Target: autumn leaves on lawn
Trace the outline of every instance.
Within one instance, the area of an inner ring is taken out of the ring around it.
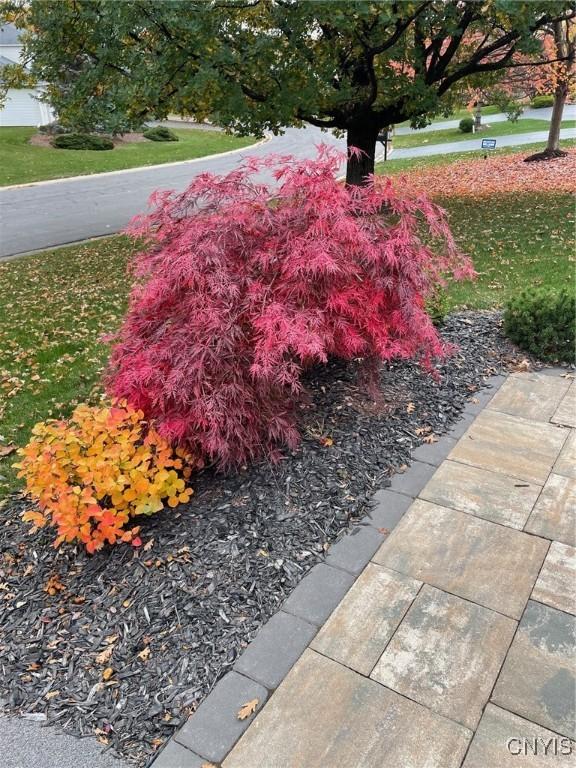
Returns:
[[[187,500],[191,491],[185,484],[193,469],[206,461],[224,470],[243,465],[264,454],[275,460],[283,448],[297,445],[296,405],[302,392],[301,370],[314,363],[325,363],[329,357],[364,358],[367,363],[394,358],[415,358],[428,368],[447,351],[425,309],[425,301],[449,275],[456,280],[474,275],[470,262],[457,251],[443,212],[423,195],[411,195],[399,184],[377,181],[360,188],[348,188],[335,180],[342,156],[331,148],[321,147],[317,159],[300,161],[289,158],[252,159],[223,178],[204,173],[196,177],[184,193],[159,192],[153,196],[154,212],[133,222],[131,233],[145,242],[133,265],[135,281],[128,312],[113,346],[107,383],[114,404],[99,408],[79,407],[69,422],[47,422],[36,427],[30,444],[22,450],[21,473],[41,510],[25,514],[36,526],[50,522],[58,528],[56,543],[80,540],[92,551],[120,539],[138,545],[138,526],[128,527],[135,516],[152,513]],[[254,176],[264,168],[271,168],[278,185],[274,189],[256,182]],[[421,237],[431,234],[438,247],[433,252]]]

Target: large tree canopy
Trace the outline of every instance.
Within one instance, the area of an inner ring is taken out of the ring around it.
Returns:
[[[348,181],[355,184],[373,170],[377,137],[384,127],[410,118],[416,126],[448,108],[460,89],[480,77],[489,77],[513,65],[516,54],[538,55],[543,28],[574,14],[571,0],[425,0],[418,2],[313,0],[123,0],[35,0],[11,6],[17,23],[27,28],[26,53],[35,76],[49,84],[49,95],[62,120],[78,126],[99,125],[113,129],[151,117],[161,118],[172,112],[210,118],[235,132],[259,134],[305,123],[346,131],[349,146],[359,147],[366,154],[349,160]]]

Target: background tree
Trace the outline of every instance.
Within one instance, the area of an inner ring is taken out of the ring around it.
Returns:
[[[61,118],[72,121],[88,115],[101,122],[103,112],[112,114],[111,105],[137,125],[146,117],[164,118],[170,112],[215,119],[220,125],[241,134],[259,134],[305,123],[346,132],[348,145],[360,148],[364,154],[351,156],[347,170],[347,183],[358,184],[373,170],[377,135],[387,126],[409,119],[415,127],[428,123],[431,116],[447,111],[463,83],[513,67],[515,53],[538,53],[540,29],[576,15],[572,3],[565,0],[484,0],[423,0],[415,2],[330,0],[321,3],[308,0],[213,0],[209,2],[142,0],[32,0],[18,6],[22,26],[28,26],[26,52],[37,78],[56,85],[80,59],[86,62],[66,89],[54,87],[48,92]]]
[[[576,25],[573,19],[555,21],[552,26],[552,33],[547,36],[546,41],[549,55],[550,63],[543,71],[539,83],[540,92],[554,93],[554,99],[546,150],[527,157],[526,161],[546,160],[567,155],[559,146],[562,117],[567,98],[576,87]]]

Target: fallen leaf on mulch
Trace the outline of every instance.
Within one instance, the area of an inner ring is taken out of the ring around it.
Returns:
[[[112,655],[113,651],[113,646],[110,646],[96,656],[96,662],[101,665],[106,664],[110,659]]]
[[[104,670],[102,674],[102,678],[107,681],[108,680],[112,677],[113,673],[113,668],[109,667]]]
[[[408,413],[412,413],[415,411],[415,407],[414,403],[410,402],[409,402],[406,407],[406,412]]]
[[[433,434],[428,434],[430,435],[426,435],[423,439],[423,442],[427,444],[431,444],[437,442],[438,438]]]
[[[237,713],[237,717],[239,720],[243,720],[254,714],[256,710],[260,699],[256,698],[244,704]]]
[[[150,647],[147,646],[147,647],[137,654],[138,658],[142,661],[147,661],[150,656]]]
[[[65,588],[64,584],[61,582],[58,575],[52,575],[48,580],[44,588],[44,589],[49,595],[54,596],[59,592],[64,590]]]
[[[320,440],[321,445],[325,447],[331,447],[334,443],[333,438],[326,436],[327,437],[322,437]]]

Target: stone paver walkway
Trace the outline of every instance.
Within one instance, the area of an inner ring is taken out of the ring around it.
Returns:
[[[198,768],[208,761],[228,768],[557,768],[575,766],[576,744],[575,684],[576,598],[576,381],[553,372],[512,374],[474,419],[469,416],[461,427],[427,454],[421,449],[411,469],[378,494],[373,526],[363,526],[332,548],[325,564],[313,570],[238,662],[236,671],[226,676],[155,763],[155,768]],[[245,724],[235,717],[240,705],[255,700],[256,715],[237,743]],[[343,579],[330,579],[329,570]]]

